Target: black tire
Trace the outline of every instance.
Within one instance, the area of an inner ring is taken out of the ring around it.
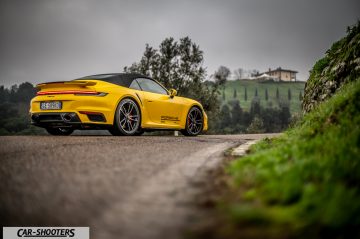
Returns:
[[[134,135],[139,136],[143,135],[145,132],[143,129],[139,129]]]
[[[181,133],[186,136],[196,136],[200,134],[202,132],[204,123],[203,115],[201,109],[198,107],[191,107],[187,115],[186,120],[186,125],[185,129],[181,130]]]
[[[122,135],[126,136],[139,135],[140,132],[141,134],[141,112],[139,107],[135,100],[134,100],[130,98],[126,98],[122,100],[121,100],[118,106],[117,107],[115,114],[113,127],[109,130],[110,133],[117,136]]]
[[[116,136],[122,136],[121,132],[118,132],[120,131],[116,129],[114,125],[112,128],[108,129],[108,131],[109,131],[111,135]]]
[[[46,131],[50,134],[52,135],[65,136],[71,135],[73,132],[75,130],[69,127],[60,127],[58,128],[46,128]]]

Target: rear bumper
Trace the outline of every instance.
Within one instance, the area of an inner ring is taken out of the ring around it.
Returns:
[[[116,108],[117,100],[113,99],[110,95],[104,97],[92,96],[62,95],[54,95],[48,96],[37,96],[32,99],[30,111],[31,115],[45,115],[41,118],[48,118],[52,115],[55,117],[51,120],[60,121],[61,119],[61,114],[75,113],[77,117],[76,119],[66,123],[72,123],[95,124],[113,124],[114,114],[114,109]],[[44,110],[40,108],[40,102],[50,102],[52,101],[60,101],[62,104],[62,108],[59,110]],[[100,118],[100,115],[102,120],[96,120]]]
[[[36,126],[45,128],[52,127],[70,127],[76,129],[108,128],[112,125],[105,124],[106,120],[103,114],[95,114],[97,115],[92,114],[86,115],[89,119],[90,123],[89,122],[83,123],[80,119],[79,114],[75,112],[46,112],[42,113],[34,113],[30,114],[31,120],[31,124]]]

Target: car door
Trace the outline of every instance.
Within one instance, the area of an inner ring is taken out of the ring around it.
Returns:
[[[137,78],[136,80],[139,84],[143,92],[143,94],[145,109],[148,114],[149,119],[154,123],[160,127],[164,127],[168,126],[175,127],[180,124],[181,115],[184,106],[178,101],[174,98],[176,97],[171,98],[166,89],[159,84],[155,81],[147,78]]]

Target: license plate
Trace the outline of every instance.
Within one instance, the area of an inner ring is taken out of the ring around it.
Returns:
[[[62,107],[62,102],[58,101],[53,101],[49,102],[40,102],[40,109],[43,110],[60,110]]]

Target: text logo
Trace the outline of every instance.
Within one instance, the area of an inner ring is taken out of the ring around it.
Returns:
[[[89,227],[3,227],[3,239],[13,239],[34,238],[32,239],[41,238],[64,239],[89,239]]]

